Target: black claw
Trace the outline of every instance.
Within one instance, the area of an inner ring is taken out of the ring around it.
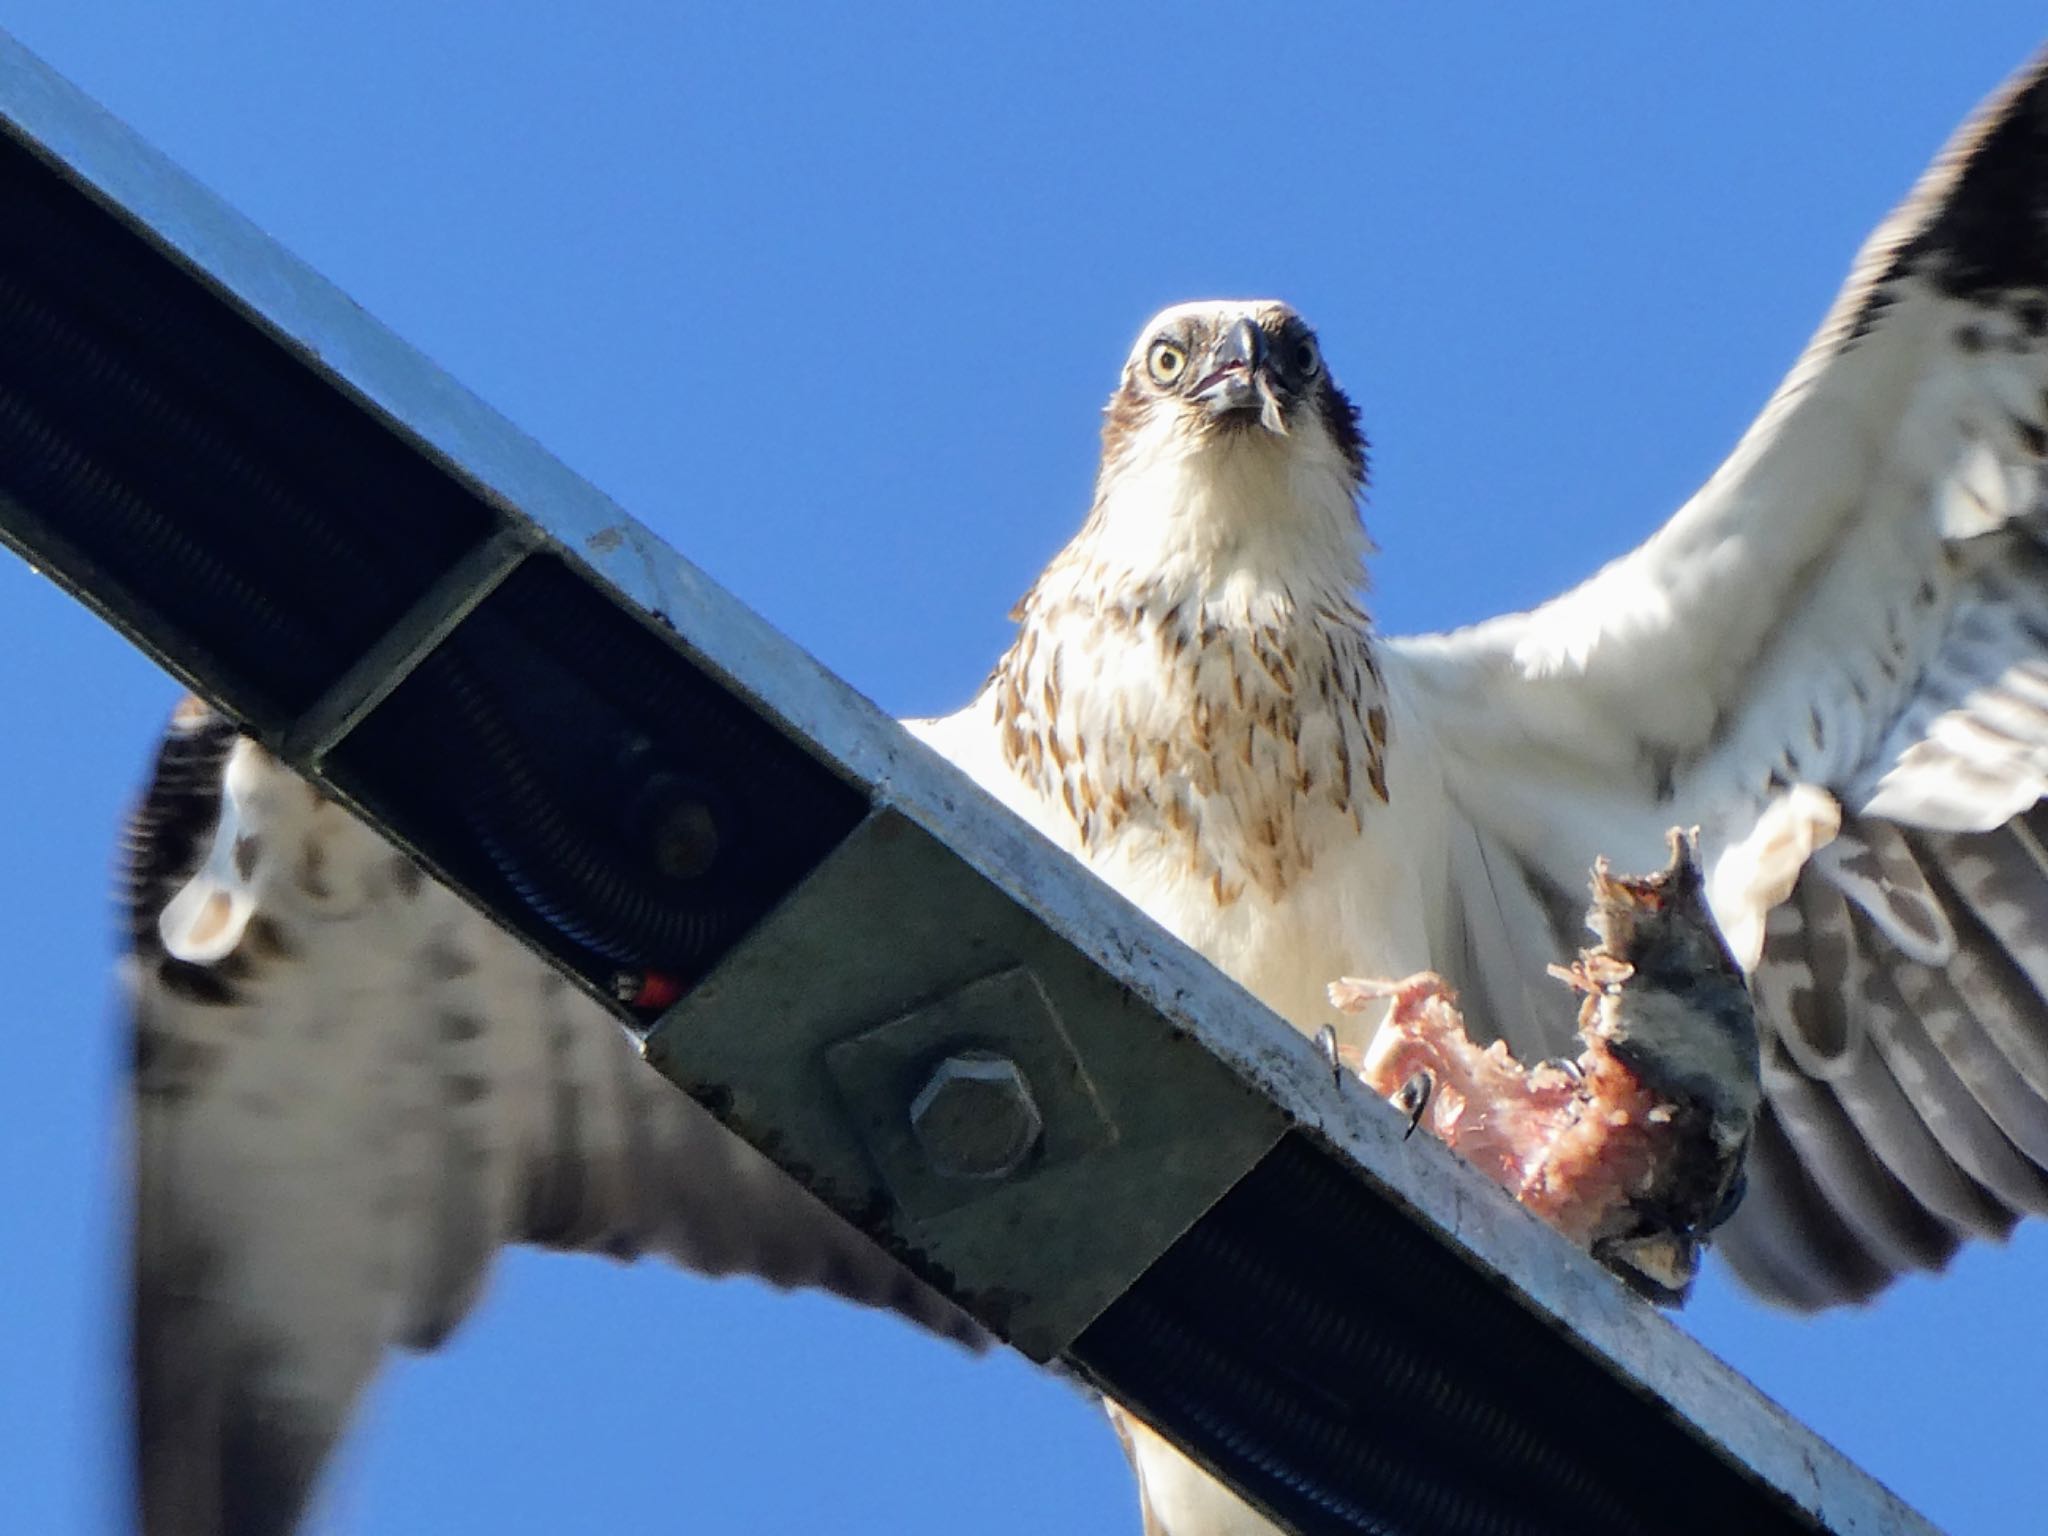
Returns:
[[[1338,1041],[1334,1026],[1326,1024],[1317,1031],[1313,1039],[1316,1049],[1330,1068],[1337,1083],[1341,1086],[1345,1076],[1338,1053]]]
[[[1393,1104],[1408,1117],[1409,1125],[1403,1136],[1404,1141],[1413,1135],[1428,1105],[1434,1089],[1434,1078],[1427,1069],[1418,1069],[1402,1086],[1393,1097]]]
[[[1738,1171],[1727,1187],[1717,1208],[1709,1215],[1704,1224],[1703,1231],[1710,1232],[1719,1228],[1734,1216],[1746,1192],[1747,1182],[1746,1168]]]

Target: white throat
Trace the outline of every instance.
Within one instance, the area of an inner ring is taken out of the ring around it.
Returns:
[[[1144,589],[1173,601],[1215,604],[1259,622],[1274,596],[1298,606],[1348,602],[1363,585],[1369,543],[1358,517],[1352,467],[1318,428],[1283,438],[1252,430],[1223,440],[1191,442],[1177,423],[1161,420],[1132,435],[1103,467],[1092,512],[1084,528],[1044,575],[1032,596],[1056,600],[1088,591],[1123,595]]]

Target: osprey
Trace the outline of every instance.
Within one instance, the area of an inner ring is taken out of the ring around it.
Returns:
[[[1745,1202],[1721,1240],[1738,1274],[1769,1299],[1806,1309],[1865,1295],[2048,1203],[2048,375],[2048,58],[1988,101],[1869,243],[1811,346],[1725,465],[1649,542],[1548,606],[1443,636],[1382,638],[1363,613],[1365,441],[1306,321],[1273,300],[1178,305],[1144,327],[1108,407],[1095,500],[1083,527],[1022,600],[1016,640],[967,709],[911,729],[1303,1030],[1357,1028],[1323,992],[1336,976],[1439,970],[1459,985],[1469,1017],[1532,1059],[1566,1044],[1575,1010],[1544,968],[1576,947],[1584,872],[1596,855],[1650,869],[1672,824],[1698,824],[1712,904],[1756,995],[1765,1082]],[[128,984],[137,1028],[137,1369],[144,1510],[150,1533],[285,1531],[386,1346],[432,1347],[463,1317],[503,1243],[667,1254],[697,1269],[827,1288],[973,1344],[980,1331],[646,1069],[606,1014],[201,704],[176,715],[130,841]],[[1193,1536],[1269,1527],[1141,1424],[1125,1420],[1151,1531]]]

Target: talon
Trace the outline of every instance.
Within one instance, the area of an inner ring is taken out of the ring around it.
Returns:
[[[1316,1049],[1330,1069],[1340,1087],[1345,1076],[1339,1053],[1337,1035],[1333,1025],[1324,1024],[1312,1038]]]
[[[1414,1134],[1434,1092],[1434,1076],[1426,1069],[1419,1069],[1404,1082],[1391,1100],[1395,1107],[1408,1117],[1408,1129],[1403,1135],[1404,1142]]]
[[[1705,1220],[1701,1228],[1702,1233],[1713,1232],[1734,1216],[1746,1193],[1747,1185],[1747,1169],[1739,1169],[1730,1181],[1714,1211]]]
[[[1577,1059],[1563,1056],[1554,1056],[1539,1063],[1539,1069],[1546,1068],[1554,1069],[1570,1079],[1575,1085],[1582,1084],[1585,1080],[1585,1073]]]

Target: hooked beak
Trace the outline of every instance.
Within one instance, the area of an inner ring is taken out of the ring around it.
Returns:
[[[1214,419],[1240,414],[1256,414],[1261,425],[1277,435],[1286,435],[1288,431],[1278,387],[1270,363],[1268,340],[1263,329],[1249,319],[1240,319],[1220,337],[1205,360],[1206,368],[1191,397],[1205,404]]]

